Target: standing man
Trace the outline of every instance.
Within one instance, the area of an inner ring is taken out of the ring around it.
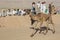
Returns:
[[[44,2],[46,1],[42,2],[41,7],[41,12],[44,13],[45,13],[46,8],[47,10],[46,6],[46,2]]]
[[[40,1],[38,1],[37,6],[37,11],[39,14],[41,10],[39,9],[41,9],[41,5]]]

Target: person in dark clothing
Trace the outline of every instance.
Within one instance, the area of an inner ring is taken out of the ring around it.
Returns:
[[[36,2],[32,2],[32,13],[35,14],[36,14],[35,3]]]

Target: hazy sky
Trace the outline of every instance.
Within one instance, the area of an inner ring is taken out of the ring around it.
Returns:
[[[0,0],[0,8],[12,8],[16,7],[21,8],[30,8],[31,7],[31,3],[34,1],[37,2],[38,0]],[[60,7],[60,0],[45,0],[47,2],[47,3],[54,2],[54,4],[58,7]],[[45,1],[43,0],[40,0],[40,1],[43,2],[41,1]]]

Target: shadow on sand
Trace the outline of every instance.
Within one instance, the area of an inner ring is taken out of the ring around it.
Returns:
[[[35,30],[35,32],[34,33],[29,36],[32,37],[39,31],[39,35],[41,33],[43,33],[45,36],[46,34],[47,27],[45,26],[43,27],[39,28],[41,29],[32,27],[29,28]],[[48,30],[53,31],[52,29],[48,28]]]

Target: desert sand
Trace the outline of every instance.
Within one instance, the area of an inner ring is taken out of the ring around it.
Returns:
[[[52,18],[54,23],[56,27],[55,28],[56,31],[54,35],[51,31],[47,31],[49,32],[45,35],[37,33],[32,37],[29,36],[35,31],[31,29],[30,30],[31,24],[30,23],[30,19],[28,15],[24,16],[13,16],[1,17],[0,20],[0,26],[1,24],[0,31],[0,40],[60,40],[60,14],[56,14],[58,15],[53,15]]]

